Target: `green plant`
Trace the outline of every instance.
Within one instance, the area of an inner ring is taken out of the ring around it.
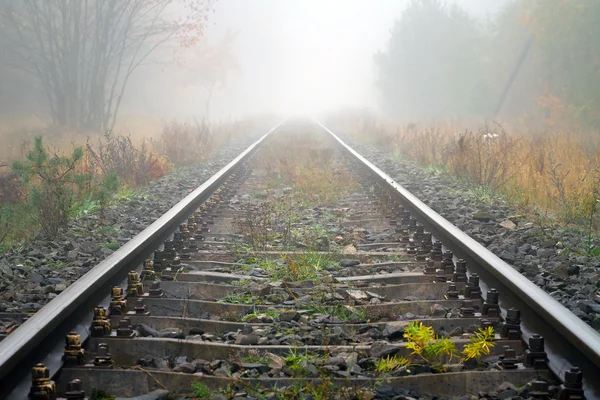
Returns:
[[[193,383],[192,384],[192,390],[193,394],[196,398],[203,399],[209,399],[212,394],[212,392],[205,384],[201,382],[195,382]]]
[[[245,322],[255,318],[258,318],[266,316],[276,319],[278,318],[280,313],[278,311],[274,310],[268,310],[264,312],[260,312],[256,310],[255,309],[252,313],[244,315],[240,320],[242,321],[240,322]]]
[[[120,248],[120,244],[117,242],[105,242],[107,243],[103,243],[101,246],[112,250],[116,250]]]
[[[309,314],[321,314],[333,316],[338,318],[343,321],[358,320],[363,321],[367,319],[367,314],[365,309],[357,308],[340,304],[332,305],[326,305],[319,302],[313,302],[305,308],[306,312]]]
[[[27,198],[35,213],[35,217],[44,232],[51,237],[57,236],[58,230],[64,227],[69,219],[69,215],[76,198],[76,189],[84,187],[84,182],[91,179],[90,175],[76,173],[76,167],[84,153],[81,147],[75,148],[70,156],[55,155],[51,156],[43,143],[42,137],[38,135],[35,139],[33,147],[24,160],[13,162],[12,172],[23,180],[27,193]]]
[[[464,362],[473,359],[478,359],[481,357],[490,353],[492,347],[494,347],[494,331],[493,327],[489,326],[485,329],[478,329],[471,338],[469,343],[465,345],[462,352],[463,356],[460,362]]]
[[[423,323],[418,321],[413,321],[405,327],[404,333],[404,337],[408,342],[406,347],[412,351],[411,355],[416,356],[427,363],[432,365],[436,369],[445,372],[444,363],[453,359],[456,354],[456,344],[447,338],[440,338],[436,337],[432,327],[423,325]]]
[[[291,370],[304,375],[306,368],[306,364],[310,361],[315,360],[315,356],[308,353],[307,351],[303,354],[292,348],[287,356],[283,357],[287,365]]]
[[[381,373],[385,373],[397,370],[398,369],[407,367],[410,365],[410,361],[407,358],[399,356],[389,356],[379,359],[375,364],[375,371]]]
[[[222,303],[243,304],[259,304],[260,300],[256,299],[255,301],[250,293],[233,293],[226,296],[220,299],[216,301]]]
[[[404,329],[404,337],[408,342],[406,347],[412,351],[411,355],[415,356],[433,366],[436,370],[445,372],[444,363],[452,362],[453,359],[458,358],[456,344],[448,338],[440,338],[435,335],[432,327],[423,325],[423,323],[418,321],[413,321]],[[478,329],[471,338],[469,343],[465,345],[462,352],[462,358],[458,359],[462,363],[474,359],[478,359],[483,356],[489,354],[491,349],[494,345],[494,331],[492,327],[487,327],[485,330]]]
[[[101,390],[94,389],[91,394],[89,398],[91,400],[115,400],[115,396],[109,394]]]

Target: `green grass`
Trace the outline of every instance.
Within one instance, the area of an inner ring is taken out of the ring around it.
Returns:
[[[254,311],[253,313],[244,315],[241,319],[241,322],[245,322],[250,320],[254,318],[258,318],[266,316],[276,319],[279,317],[279,312],[275,310],[268,310],[264,312],[262,312]]]
[[[495,192],[491,187],[487,186],[475,186],[468,190],[467,194],[471,197],[480,202],[487,203],[493,203],[497,196]]]
[[[423,171],[428,174],[435,175],[439,175],[448,174],[449,170],[448,167],[441,165],[430,165],[426,167],[425,167]]]
[[[220,303],[243,304],[260,304],[260,300],[253,301],[251,294],[247,293],[233,293],[216,301]]]
[[[207,399],[211,397],[212,396],[212,392],[204,383],[200,382],[196,382],[192,383],[192,391],[194,395],[198,398],[203,399]]]
[[[112,250],[116,250],[120,248],[120,244],[117,242],[108,242],[101,244],[101,246]]]
[[[51,260],[47,262],[47,266],[54,269],[60,270],[65,268],[69,266],[69,264],[64,262]]]
[[[409,360],[404,357],[392,356],[388,356],[377,360],[374,366],[375,371],[381,373],[385,373],[393,371],[409,365],[410,364]]]
[[[89,397],[90,400],[114,400],[115,396],[109,394],[101,390],[98,390],[94,389]]]
[[[321,314],[333,316],[338,318],[343,321],[349,321],[355,319],[362,320],[366,320],[367,315],[366,310],[349,307],[344,306],[339,304],[330,306],[319,303],[313,303],[308,306],[304,309],[310,314]]]

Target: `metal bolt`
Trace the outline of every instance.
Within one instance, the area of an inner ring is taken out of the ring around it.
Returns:
[[[424,273],[428,275],[432,275],[436,273],[436,270],[435,265],[433,260],[429,259],[428,258]]]
[[[91,337],[102,337],[110,335],[111,331],[111,326],[110,322],[107,317],[107,313],[105,307],[99,306],[94,309],[94,315],[91,328]]]
[[[524,351],[524,365],[531,368],[538,369],[548,369],[548,358],[545,349],[544,342],[544,338],[538,334],[533,334],[528,343],[530,347]]]
[[[441,283],[447,281],[446,275],[444,271],[445,270],[438,269],[436,272],[435,278],[435,282]]]
[[[510,340],[516,340],[520,339],[521,335],[520,320],[520,310],[515,308],[511,308],[507,310],[507,316],[505,321],[502,325],[501,336]]]
[[[456,267],[453,279],[454,282],[465,282],[467,281],[467,277],[466,273],[467,269],[466,261],[463,259],[459,259],[456,263]]]
[[[515,369],[519,366],[517,366],[518,361],[515,350],[514,350],[508,346],[504,346],[504,355],[500,363],[500,366],[504,369]]]
[[[56,386],[55,382],[50,380],[50,373],[48,368],[43,363],[37,363],[32,369],[32,385],[29,394],[29,399],[34,400],[55,400],[57,397]]]
[[[149,293],[149,297],[162,297],[163,295],[162,289],[161,289],[159,281],[154,281],[153,283],[152,281],[151,287]]]
[[[113,361],[110,354],[108,350],[108,344],[104,343],[100,343],[97,350],[97,354],[94,359],[94,365],[98,367],[111,368],[113,365]]]
[[[65,365],[71,366],[76,365],[80,365],[84,364],[84,351],[81,346],[81,336],[74,332],[69,332],[65,338],[65,349],[63,354],[62,359]]]
[[[459,297],[459,296],[456,285],[452,283],[451,285],[450,283],[446,294],[446,299],[450,300],[451,299],[458,299]]]
[[[498,304],[499,300],[499,296],[495,288],[491,288],[488,292],[484,303],[482,309],[482,315],[489,318],[495,318],[499,317],[500,313],[500,309]]]
[[[82,383],[80,379],[75,379],[75,380],[68,382],[66,387],[66,391],[64,395],[65,398],[71,400],[85,400],[85,393],[82,387]]]
[[[127,303],[123,297],[123,288],[116,286],[112,288],[112,297],[110,303],[109,310],[111,314],[122,315],[127,312]]]
[[[142,298],[138,298],[136,301],[135,308],[135,313],[138,314],[149,314]]]
[[[544,400],[549,399],[550,394],[549,391],[549,386],[547,382],[543,381],[536,380],[531,383],[531,389],[530,393],[531,397],[535,400]]]
[[[465,296],[466,298],[475,299],[479,299],[481,296],[481,291],[479,287],[479,279],[478,274],[474,273],[469,276],[469,280],[465,289]]]
[[[128,318],[124,318],[119,321],[119,325],[117,329],[117,337],[124,338],[132,338],[133,336],[133,331],[131,327],[130,319]]]
[[[144,294],[143,285],[139,278],[138,272],[134,271],[129,271],[128,276],[127,297],[138,297]]]
[[[570,370],[565,372],[564,384],[561,385],[559,389],[557,394],[556,399],[562,400],[585,399],[582,383],[583,375],[580,369],[576,367],[572,367]]]
[[[465,300],[460,310],[461,317],[467,318],[472,317],[474,317],[474,310],[473,305],[471,300]]]

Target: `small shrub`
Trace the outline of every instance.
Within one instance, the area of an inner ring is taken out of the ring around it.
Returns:
[[[143,185],[166,174],[170,166],[167,160],[152,152],[149,145],[146,141],[142,141],[140,146],[136,147],[129,136],[117,135],[108,130],[95,148],[88,142],[86,149],[90,156],[92,164],[101,171],[103,176],[108,176],[112,174],[119,178],[121,182],[130,186],[138,186]]]
[[[204,383],[200,382],[195,382],[193,383],[192,384],[192,390],[193,394],[196,398],[203,399],[209,399],[212,394],[212,392]]]
[[[180,165],[188,163],[196,163],[206,158],[213,150],[213,137],[211,133],[209,125],[204,120],[201,122],[195,121],[194,125],[174,122],[164,126],[163,131],[158,140],[152,142],[154,147],[176,165]]]
[[[462,352],[463,356],[461,363],[472,359],[478,359],[483,356],[487,355],[491,352],[491,348],[494,347],[494,331],[493,327],[489,326],[485,329],[478,329],[471,338],[469,344],[465,345]]]
[[[83,148],[75,148],[70,156],[64,156],[57,154],[50,156],[48,149],[43,145],[42,137],[36,137],[32,148],[25,160],[14,162],[13,167],[13,172],[22,179],[27,191],[28,200],[35,211],[35,216],[43,231],[50,237],[55,237],[60,228],[64,227],[68,220],[71,209],[75,201],[75,186],[84,179],[75,172],[78,161],[83,157]]]
[[[406,357],[392,356],[388,356],[380,359],[375,363],[375,371],[381,373],[386,373],[397,370],[401,368],[404,368],[410,365],[410,361]]]

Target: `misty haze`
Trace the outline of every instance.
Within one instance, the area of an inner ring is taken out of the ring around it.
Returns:
[[[263,399],[567,399],[600,398],[600,327],[600,0],[0,0],[0,399],[86,399],[132,398],[152,392],[149,398]]]

